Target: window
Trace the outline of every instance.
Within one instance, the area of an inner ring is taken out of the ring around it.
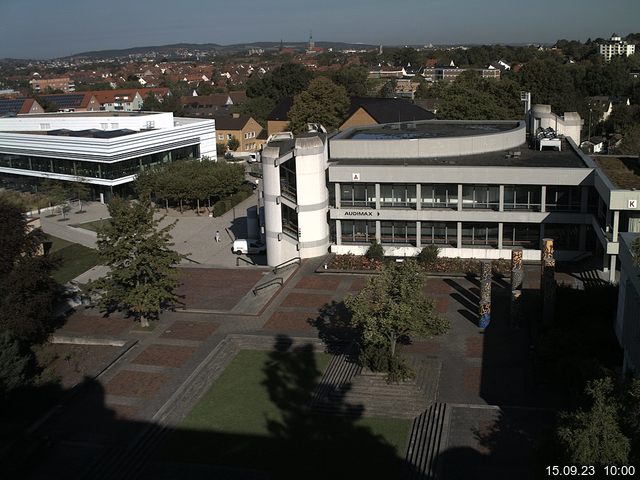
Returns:
[[[40,125],[40,129],[43,130],[49,130],[51,128],[49,123],[41,123]]]
[[[282,213],[282,220],[283,232],[297,240],[298,238],[298,216],[295,210],[283,204],[281,209]]]
[[[393,244],[416,245],[416,222],[387,221],[383,221],[381,224],[381,244]]]
[[[224,140],[224,135],[218,135],[218,140]]]
[[[538,249],[540,240],[540,228],[539,224],[531,224],[521,223],[513,224],[505,223],[503,226],[503,236],[502,240],[504,248],[511,247],[522,247],[528,249]]]
[[[369,222],[361,220],[350,221],[346,220],[341,220],[342,244],[369,244],[375,240],[375,222]]]
[[[231,134],[227,134],[227,140],[231,140],[233,137],[233,135]]]
[[[489,223],[469,223],[465,222],[462,226],[462,246],[497,246],[498,242],[498,228],[497,224]]]
[[[380,184],[380,201],[382,207],[401,208],[416,208],[416,185],[412,184]]]
[[[547,211],[580,211],[581,197],[581,187],[567,186],[554,186],[552,187],[547,187],[546,198],[546,207]]]
[[[421,208],[457,208],[458,200],[458,190],[457,185],[451,184],[423,184],[421,187]]]
[[[579,225],[563,224],[545,224],[544,235],[545,238],[552,238],[554,241],[554,248],[557,250],[566,250],[577,251],[579,248]]]
[[[341,207],[362,207],[375,208],[375,184],[357,183],[352,184],[341,184]]]
[[[463,185],[463,209],[486,209],[499,210],[499,187],[496,185]]]
[[[282,195],[294,201],[297,201],[297,190],[296,169],[295,158],[280,165],[280,186]]]
[[[421,224],[421,245],[427,245],[432,244],[437,245],[452,246],[457,247],[457,222],[422,222]]]
[[[101,129],[104,130],[108,130],[108,123],[100,123]]]
[[[519,210],[540,211],[541,207],[541,186],[511,185],[507,185],[504,189],[504,210]]]

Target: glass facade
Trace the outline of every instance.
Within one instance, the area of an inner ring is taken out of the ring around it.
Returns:
[[[544,238],[552,238],[554,241],[554,249],[559,250],[564,250],[577,251],[579,248],[579,225],[563,224],[550,224],[544,223]]]
[[[484,209],[499,210],[499,186],[495,185],[463,185],[463,196],[462,203],[463,209]]]
[[[498,223],[481,223],[462,223],[462,246],[483,246],[498,247]]]
[[[381,244],[399,244],[416,246],[416,222],[392,221],[380,221],[381,231]]]
[[[282,215],[282,220],[283,232],[287,234],[297,240],[298,238],[298,216],[295,210],[283,204],[281,209]]]
[[[0,154],[0,166],[4,167],[50,173],[55,173],[89,178],[115,179],[135,174],[142,169],[156,165],[186,159],[199,158],[199,145],[194,145],[155,154],[138,157],[113,163],[72,160],[44,157],[24,156],[9,154]]]
[[[449,208],[456,209],[458,204],[458,186],[455,184],[423,184],[421,187],[421,208]]]
[[[527,249],[539,249],[540,243],[540,228],[539,224],[518,223],[504,223],[503,228],[502,243],[504,248],[515,247],[521,247]]]
[[[423,221],[420,226],[421,232],[421,244],[426,245],[430,244],[457,247],[457,222],[427,222]]]
[[[341,184],[340,203],[342,207],[362,207],[375,208],[376,203],[375,184],[370,184],[362,183],[364,184],[355,183],[353,184]]]
[[[516,210],[539,211],[541,210],[541,186],[515,185],[506,185],[504,188],[504,210]]]
[[[380,184],[380,197],[381,207],[392,208],[416,208],[416,184]]]
[[[579,212],[581,203],[581,187],[577,186],[549,186],[546,190],[546,211],[553,211]]]
[[[376,229],[375,222],[370,222],[362,220],[357,220],[353,221],[343,220],[341,223],[341,238],[343,244],[368,244],[374,241],[376,237],[375,235]]]
[[[279,171],[280,173],[280,180],[281,194],[293,201],[297,201],[297,191],[296,170],[295,159],[293,159],[281,164]]]

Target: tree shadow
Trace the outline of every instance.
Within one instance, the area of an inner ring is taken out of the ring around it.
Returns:
[[[324,305],[319,309],[317,316],[307,319],[308,323],[317,329],[319,337],[323,342],[328,352],[332,354],[344,354],[348,345],[358,340],[357,332],[350,326],[351,315],[343,301],[337,302],[333,300],[331,302]]]
[[[262,384],[274,409],[268,409],[264,415],[267,434],[254,433],[243,428],[242,412],[238,411],[238,429],[218,429],[203,419],[199,429],[180,427],[184,413],[201,400],[184,398],[176,404],[177,411],[165,411],[168,420],[162,424],[132,419],[130,410],[140,403],[131,397],[106,397],[110,390],[94,379],[86,379],[83,385],[71,392],[58,388],[57,395],[67,396],[32,428],[18,436],[16,441],[0,450],[0,458],[6,478],[40,479],[59,478],[120,478],[161,479],[187,478],[191,479],[342,478],[398,478],[404,466],[403,454],[385,439],[360,423],[362,407],[347,405],[342,398],[336,399],[336,414],[321,414],[311,409],[310,400],[321,376],[313,345],[297,344],[289,337],[279,336],[262,369]],[[28,393],[35,398],[45,390],[35,387]],[[180,405],[182,401],[190,402],[188,408]],[[216,409],[216,404],[207,404],[209,408]],[[239,389],[234,395],[244,395]]]

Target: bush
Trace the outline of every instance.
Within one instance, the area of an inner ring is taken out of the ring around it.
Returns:
[[[384,261],[384,250],[381,244],[374,240],[371,245],[367,251],[365,255],[369,260],[379,261],[380,262]]]
[[[360,362],[374,372],[382,372],[386,373],[386,381],[389,383],[395,383],[407,380],[414,377],[414,372],[405,359],[397,352],[393,357],[386,346],[370,345],[363,348],[360,358]]]
[[[251,196],[252,192],[245,190],[240,190],[234,194],[215,203],[212,208],[214,217],[218,217],[221,216],[228,211],[243,201],[247,198]]]
[[[429,245],[422,248],[416,259],[421,263],[425,265],[429,265],[435,263],[438,259],[440,250],[437,246],[433,245]]]

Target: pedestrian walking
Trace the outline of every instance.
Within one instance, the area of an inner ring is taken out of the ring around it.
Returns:
[[[219,230],[216,230],[215,235],[215,241],[216,243],[220,243],[220,234]]]

